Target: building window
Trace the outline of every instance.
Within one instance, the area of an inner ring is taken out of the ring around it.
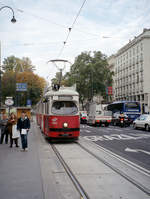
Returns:
[[[135,54],[135,48],[133,48],[133,57]]]
[[[141,51],[143,51],[143,43],[141,43],[141,47],[140,45],[141,48]]]

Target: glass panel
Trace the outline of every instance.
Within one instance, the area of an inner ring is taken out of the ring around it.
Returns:
[[[55,101],[52,106],[52,113],[60,115],[75,115],[78,111],[78,109],[76,105],[73,101]]]
[[[135,102],[128,102],[130,103],[126,103],[125,106],[127,110],[132,109],[139,109],[139,104]]]

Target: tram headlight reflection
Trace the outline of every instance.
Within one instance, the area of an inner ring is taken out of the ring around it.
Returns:
[[[63,126],[65,128],[69,127],[68,126],[68,123],[64,123]]]

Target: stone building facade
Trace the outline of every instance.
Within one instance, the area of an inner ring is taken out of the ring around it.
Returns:
[[[142,33],[138,36],[133,39],[132,41],[130,40],[128,44],[122,47],[110,60],[113,60],[114,64],[113,71],[114,69],[114,85],[113,83],[114,99],[116,101],[121,100],[125,100],[136,101],[140,102],[142,108],[142,112],[150,112],[150,29],[144,29]],[[109,59],[108,62],[109,64]]]

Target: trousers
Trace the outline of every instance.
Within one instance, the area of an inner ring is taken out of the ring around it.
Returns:
[[[0,144],[2,144],[4,139],[4,135],[5,137],[5,142],[7,145],[8,141],[8,131],[6,130],[1,130],[1,135]]]
[[[12,147],[14,141],[16,146],[17,148],[18,146],[18,138],[13,139],[12,136],[12,134],[10,134],[10,147]]]
[[[28,148],[28,142],[27,138],[28,134],[21,134],[21,137],[22,149]]]

